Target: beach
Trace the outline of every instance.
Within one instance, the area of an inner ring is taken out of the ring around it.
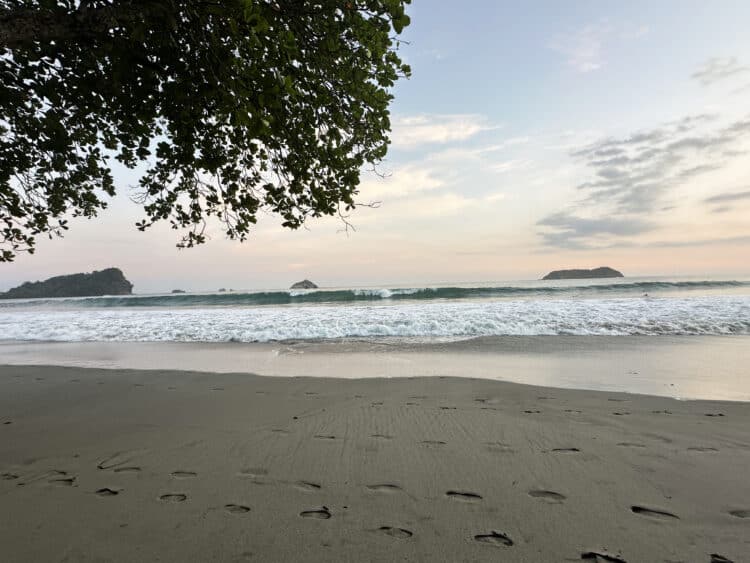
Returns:
[[[750,408],[746,402],[677,400],[667,397],[523,385],[487,379],[446,377],[339,378],[265,377],[249,374],[17,365],[0,367],[0,540],[3,561],[553,561],[700,562],[747,561],[750,550]]]

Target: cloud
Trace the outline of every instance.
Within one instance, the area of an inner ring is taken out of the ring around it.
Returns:
[[[393,120],[391,138],[393,146],[397,147],[412,148],[422,145],[437,144],[464,141],[481,132],[498,128],[490,125],[485,117],[475,114],[422,114],[423,115],[397,117]]]
[[[641,234],[652,230],[656,227],[650,222],[632,218],[625,219],[604,217],[598,218],[581,217],[567,212],[559,212],[548,216],[538,222],[538,226],[552,228],[541,232],[545,245],[571,249],[585,249],[607,247],[612,246],[613,238]]]
[[[709,197],[703,200],[709,205],[713,205],[712,213],[724,213],[732,210],[734,208],[731,204],[745,200],[750,201],[750,190],[738,192],[726,192]]]
[[[639,39],[647,35],[651,32],[651,28],[646,25],[641,25],[636,27],[625,29],[621,32],[621,36],[625,39]]]
[[[499,201],[506,199],[506,194],[501,192],[497,192],[499,193],[493,193],[484,197],[484,201],[491,203]]]
[[[397,167],[393,171],[385,173],[384,177],[373,175],[367,175],[360,185],[359,192],[360,199],[370,200],[395,199],[433,190],[443,187],[445,183],[439,172],[432,168],[415,163]]]
[[[633,41],[641,39],[650,32],[650,28],[645,25],[635,26],[612,25],[608,21],[604,20],[599,22],[587,25],[574,31],[556,36],[549,42],[549,47],[565,56],[567,64],[579,73],[589,73],[600,69],[606,65],[605,52],[605,45],[611,41]]]
[[[605,138],[570,152],[571,156],[590,170],[590,178],[576,187],[581,198],[571,203],[572,211],[559,212],[548,216],[539,221],[540,233],[547,245],[568,248],[585,248],[598,247],[604,239],[618,237],[624,240],[652,230],[655,224],[641,220],[645,214],[664,213],[666,196],[698,177],[722,169],[729,161],[737,146],[748,139],[750,132],[750,119],[739,120],[727,125],[711,128],[716,116],[703,114],[665,123],[655,128],[635,132],[627,136]]]
[[[740,235],[738,236],[703,239],[698,239],[687,241],[659,241],[636,246],[647,248],[679,248],[684,247],[707,246],[734,244],[740,244],[744,245],[750,243],[750,235]]]
[[[704,200],[707,203],[721,203],[732,202],[740,200],[750,199],[750,190],[739,192],[728,192],[709,197]]]
[[[550,43],[550,48],[566,56],[567,64],[580,73],[587,73],[600,69],[604,64],[603,53],[603,46],[605,39],[615,30],[612,26],[604,21],[596,24],[590,24],[574,32],[558,36]]]
[[[702,63],[698,69],[690,76],[695,80],[699,81],[702,85],[707,86],[736,75],[750,71],[750,67],[746,65],[741,65],[736,57],[728,57],[724,58],[718,57],[713,57]]]
[[[526,168],[532,164],[532,160],[522,159],[513,159],[493,164],[488,168],[494,172],[503,173],[508,171],[521,169]]]
[[[705,131],[705,124],[712,122],[713,116],[689,116],[678,121],[670,122],[654,129],[637,132],[626,137],[604,139],[571,153],[593,172],[592,179],[577,186],[589,204],[607,204],[611,211],[619,213],[636,213],[651,212],[658,206],[663,195],[693,178],[722,168],[731,157],[726,156],[726,152],[750,133],[750,120],[742,120],[714,131]]]

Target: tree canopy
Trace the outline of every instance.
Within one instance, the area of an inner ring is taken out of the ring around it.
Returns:
[[[68,228],[68,217],[95,217],[116,189],[111,166],[117,163],[142,172],[133,197],[144,206],[145,217],[136,226],[143,231],[160,220],[183,232],[177,246],[188,247],[205,242],[206,220],[217,217],[229,238],[245,240],[262,210],[279,215],[285,227],[296,229],[307,219],[353,210],[362,166],[383,159],[389,143],[391,89],[397,80],[411,71],[397,54],[398,35],[409,22],[403,0],[0,0],[0,261],[10,261],[20,252],[33,252],[36,236],[59,235]]]

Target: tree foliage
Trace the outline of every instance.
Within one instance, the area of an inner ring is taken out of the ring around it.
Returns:
[[[299,228],[307,218],[334,214],[354,208],[361,167],[385,157],[390,127],[388,108],[395,80],[411,72],[397,55],[398,35],[409,20],[402,0],[0,0],[0,261],[12,260],[18,252],[33,252],[36,236],[62,234],[70,216],[95,217],[116,190],[111,167],[116,163],[142,171],[136,193],[146,215],[136,226],[142,230],[163,219],[183,232],[178,247],[204,243],[207,218],[219,218],[228,237],[245,241],[261,210],[279,215],[284,227]]]

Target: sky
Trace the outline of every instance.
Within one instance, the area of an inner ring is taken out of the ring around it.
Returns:
[[[179,234],[163,225],[141,234],[133,224],[143,217],[128,195],[137,178],[132,171],[116,170],[119,193],[97,220],[74,220],[64,239],[39,241],[37,252],[0,266],[0,290],[55,275],[120,266],[139,293],[226,288],[282,288],[306,277],[325,287],[536,279],[553,269],[608,265],[631,275],[750,276],[750,151],[750,4],[746,1],[495,1],[415,0],[409,10],[412,22],[403,35],[400,53],[413,69],[412,77],[397,84],[392,109],[392,146],[376,173],[364,172],[358,202],[379,204],[358,209],[348,218],[356,230],[344,233],[341,221],[330,218],[310,222],[305,229],[293,232],[281,229],[277,220],[266,215],[245,244],[224,239],[218,227],[212,227],[208,244],[194,249],[176,250]]]

